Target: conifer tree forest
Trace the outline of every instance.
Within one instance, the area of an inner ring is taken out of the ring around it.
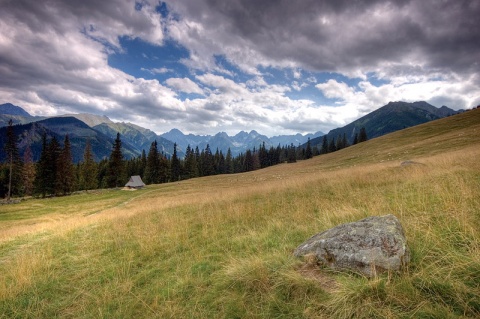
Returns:
[[[128,159],[123,156],[121,136],[117,134],[109,157],[95,162],[90,141],[86,142],[82,162],[73,163],[69,135],[65,136],[62,144],[54,137],[49,139],[45,133],[42,137],[42,148],[39,160],[35,164],[30,146],[26,146],[23,157],[19,157],[19,150],[11,121],[3,138],[6,142],[3,150],[6,160],[0,164],[0,197],[9,200],[13,197],[33,196],[37,197],[64,196],[79,191],[88,191],[98,189],[123,187],[131,175],[139,175],[147,185],[164,183],[211,175],[241,173],[256,170],[283,163],[293,163],[299,160],[306,160],[319,155],[337,151],[350,145],[345,134],[329,140],[325,134],[320,145],[311,145],[310,138],[305,145],[287,145],[267,148],[264,143],[253,149],[234,156],[229,148],[226,154],[219,150],[212,151],[209,144],[202,150],[187,146],[184,158],[179,158],[175,143],[172,155],[168,156],[158,150],[157,141],[152,142],[147,154],[144,150],[139,157]],[[365,129],[361,128],[359,135],[354,137],[353,145],[367,140]]]

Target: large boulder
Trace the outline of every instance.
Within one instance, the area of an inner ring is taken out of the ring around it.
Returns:
[[[389,271],[401,271],[409,261],[410,257],[403,228],[398,219],[392,215],[375,217],[369,217],[359,221],[340,225],[315,235],[296,248],[294,255],[298,257],[305,256],[313,256],[320,263],[335,269],[345,269],[360,273],[368,277],[372,277],[379,273]]]

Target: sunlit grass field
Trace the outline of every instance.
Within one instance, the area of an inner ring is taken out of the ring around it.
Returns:
[[[293,164],[285,164],[244,174],[215,176],[147,187],[138,191],[106,190],[50,199],[29,199],[18,204],[0,206],[0,318],[479,318],[480,311],[480,110],[474,110],[368,141],[340,151]],[[293,257],[292,251],[311,235],[342,223],[383,214],[395,214],[404,225],[413,259],[405,273],[383,275],[371,280],[352,273],[335,272]],[[415,161],[410,165],[400,165],[405,160]]]

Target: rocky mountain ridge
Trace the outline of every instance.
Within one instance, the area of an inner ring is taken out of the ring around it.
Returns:
[[[177,129],[173,129],[163,134],[159,135],[150,130],[131,123],[113,122],[108,117],[89,114],[72,114],[49,118],[32,116],[20,107],[7,103],[0,106],[0,126],[4,129],[10,119],[16,124],[19,137],[21,155],[27,144],[31,144],[35,159],[40,148],[40,137],[45,131],[50,138],[55,136],[61,143],[68,132],[74,148],[74,162],[81,161],[85,144],[89,140],[97,160],[107,157],[110,153],[116,134],[120,133],[126,158],[140,156],[143,152],[148,153],[151,143],[156,140],[158,149],[168,157],[173,153],[174,143],[177,143],[177,153],[179,157],[183,157],[187,146],[204,150],[208,144],[212,152],[221,151],[225,154],[229,148],[234,156],[243,153],[247,150],[257,148],[264,143],[267,148],[294,144],[294,146],[304,145],[310,137],[312,146],[319,146],[322,142],[324,133],[320,132],[306,135],[283,135],[270,138],[253,130],[249,132],[242,131],[233,136],[221,131],[214,135],[203,135],[185,134]],[[455,114],[459,112],[444,106],[437,108],[425,102],[391,102],[386,105],[343,127],[332,130],[326,135],[329,140],[345,135],[351,145],[355,135],[365,126],[368,138],[373,138],[408,127]],[[0,127],[0,145],[5,135]]]
[[[257,148],[264,143],[266,147],[281,145],[289,145],[293,143],[296,146],[305,143],[309,137],[321,136],[325,133],[319,132],[313,134],[303,135],[299,134],[293,135],[284,135],[270,138],[253,130],[248,133],[243,131],[240,132],[234,136],[229,136],[224,132],[220,132],[215,135],[203,135],[185,134],[177,129],[173,129],[163,134],[159,135],[150,130],[131,123],[119,122],[112,121],[108,117],[84,113],[78,114],[69,114],[57,116],[54,118],[75,118],[84,123],[93,130],[98,132],[111,139],[112,143],[116,136],[117,132],[121,134],[121,138],[124,145],[129,151],[126,157],[139,156],[144,150],[147,154],[151,144],[155,139],[159,150],[169,157],[173,152],[174,143],[176,143],[178,156],[182,157],[188,145],[194,149],[197,147],[202,151],[208,145],[214,153],[217,149],[225,154],[230,147],[233,157],[250,149]],[[8,119],[13,119],[14,124],[26,124],[48,119],[44,117],[38,117],[32,116],[20,107],[7,103],[0,106],[0,127],[8,125]],[[48,125],[48,121],[42,124]]]
[[[456,111],[445,106],[438,108],[426,102],[422,101],[410,103],[398,101],[396,102],[391,102],[364,116],[343,127],[337,128],[330,131],[326,136],[328,141],[335,140],[345,135],[349,144],[353,143],[356,134],[360,132],[361,128],[365,128],[368,139],[374,138],[406,128],[421,124],[455,114],[464,111],[462,110]],[[324,137],[318,137],[311,140],[312,146],[321,146]]]

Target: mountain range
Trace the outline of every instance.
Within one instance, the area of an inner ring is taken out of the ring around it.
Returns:
[[[41,138],[44,131],[49,139],[55,137],[62,146],[64,137],[68,133],[72,146],[73,162],[83,161],[83,152],[88,139],[91,144],[95,159],[99,160],[109,156],[116,134],[120,133],[125,157],[130,158],[141,155],[143,150],[148,153],[151,143],[156,140],[158,149],[169,157],[173,152],[175,142],[177,145],[177,155],[182,158],[188,145],[193,149],[197,147],[202,151],[208,144],[212,152],[218,150],[226,154],[229,147],[234,156],[265,143],[266,147],[291,144],[298,145],[305,143],[307,139],[325,134],[321,132],[314,134],[303,135],[299,134],[278,136],[270,138],[253,130],[248,133],[243,131],[231,137],[223,132],[213,135],[201,135],[185,134],[176,128],[166,133],[159,135],[150,130],[131,123],[115,122],[104,116],[83,113],[79,114],[67,114],[49,118],[32,116],[21,107],[8,103],[0,105],[0,147],[3,147],[6,127],[11,118],[15,126],[15,131],[19,138],[19,148],[22,155],[28,143],[33,151],[34,161],[39,159],[41,148]],[[4,153],[0,151],[0,162],[5,157]]]
[[[399,102],[390,102],[386,105],[366,115],[343,127],[331,130],[327,135],[328,141],[341,137],[345,134],[348,142],[352,144],[356,134],[358,134],[361,128],[365,128],[368,139],[370,139],[409,127],[425,123],[429,121],[438,119],[456,114],[464,110],[456,111],[445,106],[438,108],[426,102],[422,101],[410,103],[398,101]],[[322,145],[323,137],[318,137],[311,140],[311,145],[316,146]]]
[[[253,130],[249,132],[242,131],[232,137],[223,131],[213,135],[201,135],[185,134],[177,129],[173,129],[163,134],[159,135],[150,130],[131,123],[113,122],[108,117],[90,114],[68,114],[51,118],[32,116],[21,107],[7,103],[0,105],[0,146],[2,150],[6,135],[5,131],[9,120],[13,120],[15,132],[19,138],[18,143],[21,155],[29,144],[34,154],[34,160],[38,160],[41,149],[41,137],[44,131],[48,138],[55,137],[62,145],[65,136],[68,132],[72,147],[72,153],[74,162],[82,161],[86,141],[90,141],[96,161],[108,157],[112,149],[113,141],[120,132],[124,154],[126,158],[130,158],[141,155],[142,151],[148,153],[151,143],[156,140],[158,149],[169,157],[173,153],[174,143],[176,143],[178,156],[183,157],[188,144],[193,150],[197,147],[201,150],[205,149],[208,144],[212,152],[219,150],[225,154],[229,148],[234,156],[265,144],[266,148],[289,145],[304,145],[310,138],[312,145],[318,145],[322,143],[324,133],[320,132],[304,135],[299,134],[268,137]],[[327,135],[329,139],[336,138],[345,134],[351,142],[360,128],[365,127],[369,139],[398,130],[457,113],[457,112],[445,106],[437,108],[425,102],[408,103],[404,102],[390,102],[390,103],[343,127],[332,130]],[[4,152],[0,152],[0,161],[4,160]]]

